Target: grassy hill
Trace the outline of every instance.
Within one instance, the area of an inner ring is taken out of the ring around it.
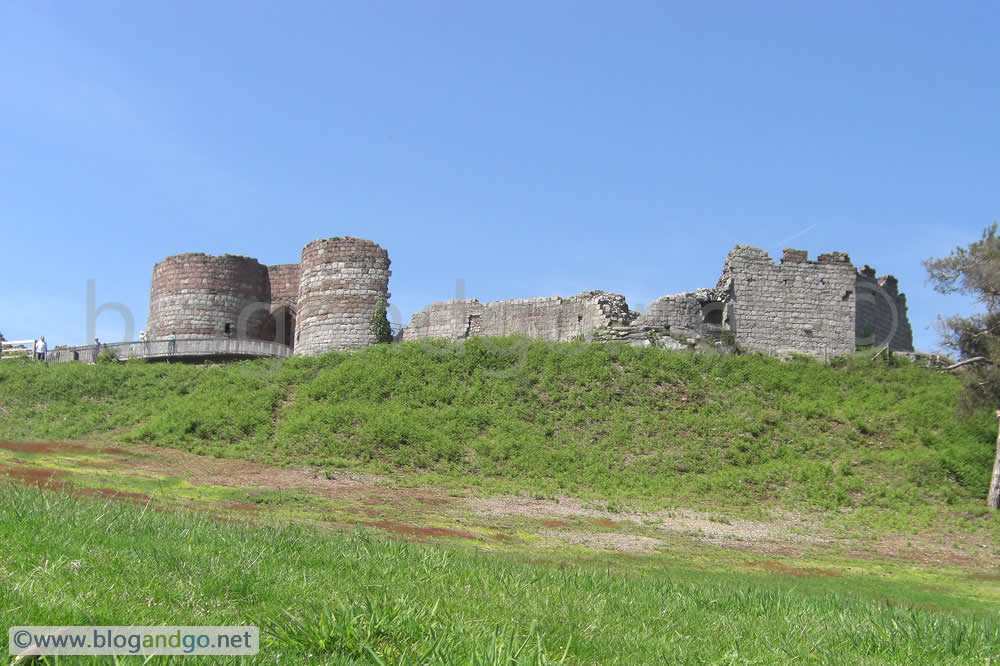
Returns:
[[[476,486],[488,491],[526,491],[543,496],[566,494],[651,507],[723,503],[736,512],[751,513],[765,507],[847,511],[858,520],[894,521],[897,527],[917,527],[943,514],[985,516],[984,501],[992,463],[995,422],[990,414],[961,417],[955,407],[960,385],[955,378],[901,361],[843,359],[829,366],[810,360],[783,362],[755,355],[733,356],[585,343],[554,344],[513,337],[446,343],[441,341],[377,346],[361,352],[223,365],[125,363],[45,365],[13,362],[0,363],[0,439],[107,439],[144,442],[229,457],[391,473],[411,483]]]

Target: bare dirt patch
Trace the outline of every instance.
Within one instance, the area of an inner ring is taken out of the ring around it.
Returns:
[[[0,444],[0,449],[21,453],[36,454],[47,454],[63,452],[93,452],[93,449],[80,444],[61,442],[16,442],[2,441]]]
[[[841,572],[835,570],[809,567],[798,567],[785,564],[781,562],[771,560],[752,563],[748,565],[760,567],[772,572],[794,577],[814,577],[818,576],[835,577],[841,577]]]
[[[977,580],[996,581],[1000,581],[1000,573],[975,573],[967,575],[969,578]]]
[[[539,533],[543,536],[599,550],[614,550],[626,552],[651,552],[664,545],[659,539],[638,535],[613,533],[574,531],[555,531],[547,530]]]
[[[111,488],[69,488],[70,492],[86,495],[125,500],[137,503],[146,503],[151,500],[150,496],[144,493],[126,492]]]
[[[0,465],[0,474],[20,484],[61,491],[82,495],[103,497],[143,503],[150,501],[150,497],[143,493],[128,492],[106,487],[93,488],[76,486],[58,479],[65,478],[65,472],[55,469],[17,466]]]
[[[420,527],[392,521],[377,521],[365,523],[365,525],[382,529],[391,532],[411,536],[453,537],[472,540],[478,538],[471,533],[447,528],[435,527]]]
[[[223,504],[223,508],[236,511],[251,513],[257,513],[259,509],[258,505],[236,502]]]
[[[20,483],[40,487],[61,488],[64,484],[56,480],[65,476],[62,470],[21,466],[0,465],[0,474],[3,474]]]
[[[811,534],[800,534],[792,529],[802,526],[802,522],[794,517],[777,518],[768,522],[731,518],[721,520],[711,514],[690,510],[677,509],[646,513],[625,511],[613,512],[595,508],[575,498],[562,495],[556,500],[511,496],[486,498],[470,498],[465,503],[481,515],[494,516],[518,516],[545,520],[586,518],[592,524],[625,532],[641,525],[688,536],[696,540],[723,547],[773,554],[796,555],[813,545],[825,543],[827,539],[819,527],[811,526]]]

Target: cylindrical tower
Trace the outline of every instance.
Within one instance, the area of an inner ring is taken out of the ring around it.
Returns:
[[[235,338],[260,338],[260,329],[269,316],[270,288],[267,267],[249,257],[229,255],[213,256],[200,253],[172,255],[154,266],[152,280],[147,335],[148,339],[162,339],[173,333],[179,338],[211,336],[229,336]]]
[[[371,328],[371,319],[380,298],[389,299],[388,284],[390,274],[388,252],[372,241],[350,237],[339,237],[312,241],[302,250],[300,283],[297,307],[295,354],[311,355],[333,350],[359,349],[374,344],[376,340]]]

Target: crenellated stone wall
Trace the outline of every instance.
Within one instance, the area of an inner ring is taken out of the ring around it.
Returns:
[[[389,299],[388,284],[390,274],[388,252],[372,241],[351,237],[339,237],[312,241],[303,248],[297,308],[295,354],[310,355],[332,350],[360,349],[375,343],[375,337],[371,330],[371,319],[380,298]]]
[[[201,253],[190,253],[170,256],[154,266],[150,294],[150,309],[146,330],[148,339],[152,340],[165,338],[173,332],[177,338],[212,336],[238,336],[259,340],[262,326],[269,314],[270,288],[267,268],[253,258],[231,255],[214,256]]]
[[[857,312],[856,319],[856,337],[858,345],[871,345],[879,348],[888,344],[892,350],[913,351],[912,331],[907,315],[906,295],[898,292],[898,282],[894,276],[888,275],[876,278],[876,270],[866,264],[857,272],[856,283]]]
[[[855,270],[846,254],[837,252],[820,255],[816,261],[808,261],[805,251],[786,250],[781,263],[777,265],[765,251],[741,244],[730,252],[725,262],[723,272],[716,289],[724,305],[723,324],[733,333],[738,344],[747,349],[774,355],[783,355],[793,352],[826,358],[855,352]]]
[[[517,333],[536,338],[555,341],[569,341],[580,338],[593,339],[596,331],[615,326],[628,326],[637,314],[630,311],[623,296],[600,291],[588,291],[566,299],[557,296],[481,303],[475,299],[449,301],[432,304],[414,315],[410,324],[403,330],[402,339],[409,340],[436,337],[458,340],[476,336],[499,336]]]

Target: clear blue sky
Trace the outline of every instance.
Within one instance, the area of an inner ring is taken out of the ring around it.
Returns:
[[[933,348],[936,315],[972,311],[966,299],[938,296],[925,286],[921,260],[974,240],[1000,213],[1000,4],[986,3],[397,2],[0,2],[0,330],[11,340],[45,334],[51,344],[85,342],[86,279],[96,279],[98,302],[121,301],[144,327],[152,264],[171,254],[193,251],[246,254],[269,264],[296,262],[306,241],[349,234],[375,240],[390,252],[392,301],[405,320],[429,302],[455,297],[455,278],[465,279],[467,295],[487,301],[608,289],[644,305],[662,295],[715,284],[727,252],[738,243],[757,245],[778,257],[783,246],[849,253],[854,262],[895,274],[907,295],[918,348]],[[122,320],[111,312],[97,322],[102,340],[122,339]]]

